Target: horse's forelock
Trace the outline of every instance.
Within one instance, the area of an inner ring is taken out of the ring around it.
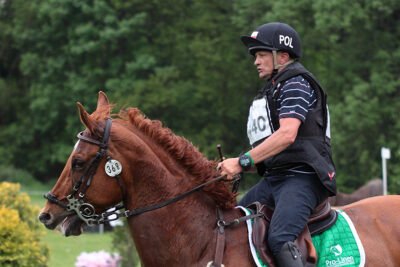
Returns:
[[[94,120],[99,121],[103,121],[109,117],[110,116],[110,112],[113,108],[116,105],[112,104],[107,105],[100,106],[90,115]]]
[[[103,138],[105,126],[105,122],[108,117],[110,117],[110,112],[114,106],[113,104],[108,104],[110,105],[106,105],[98,107],[96,111],[93,112],[90,116],[94,125],[92,126],[93,132],[91,133],[93,137],[101,140]]]

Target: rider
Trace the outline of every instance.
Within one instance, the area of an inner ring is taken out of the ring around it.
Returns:
[[[336,173],[331,154],[330,139],[329,114],[325,92],[314,76],[297,61],[302,55],[300,37],[292,27],[284,23],[275,22],[261,25],[249,36],[242,36],[241,39],[255,59],[254,64],[258,70],[259,78],[266,79],[266,85],[258,93],[254,99],[249,111],[247,126],[247,133],[252,149],[238,158],[229,158],[220,163],[221,174],[226,174],[229,178],[241,172],[255,169],[265,178],[258,183],[244,196],[239,205],[246,206],[256,201],[269,205],[275,209],[270,224],[268,235],[268,245],[277,262],[278,266],[303,266],[299,253],[293,242],[304,228],[311,213],[318,205],[327,198],[336,194]]]

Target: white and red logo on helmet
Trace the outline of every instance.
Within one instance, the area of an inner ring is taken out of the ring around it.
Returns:
[[[259,32],[258,31],[254,31],[251,35],[252,38],[256,39],[258,35]]]

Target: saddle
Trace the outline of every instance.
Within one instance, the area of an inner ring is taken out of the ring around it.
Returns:
[[[317,262],[317,253],[310,237],[321,233],[334,225],[337,219],[337,213],[331,209],[329,202],[325,200],[314,210],[309,219],[306,226],[295,241],[296,246],[299,250],[304,265],[309,266],[314,266]],[[267,236],[270,222],[273,212],[271,208],[258,202],[255,202],[247,207],[247,208],[256,214],[261,212],[264,216],[254,218],[253,225],[253,230],[252,241],[262,261],[269,267],[277,267],[273,256],[267,245]]]

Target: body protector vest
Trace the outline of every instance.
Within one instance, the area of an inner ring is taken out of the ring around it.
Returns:
[[[250,143],[253,147],[257,146],[277,130],[279,129],[279,114],[277,110],[277,100],[280,94],[281,88],[286,81],[291,78],[300,75],[308,81],[310,85],[314,90],[317,98],[317,102],[314,108],[308,111],[305,122],[300,125],[296,139],[290,146],[278,154],[266,159],[262,162],[256,164],[258,172],[261,176],[267,171],[298,165],[305,164],[313,168],[317,174],[321,182],[332,195],[336,195],[336,173],[332,157],[330,141],[330,129],[329,112],[327,104],[327,96],[315,77],[298,62],[289,65],[268,81],[267,85],[259,92],[250,108],[247,126],[247,131]]]

